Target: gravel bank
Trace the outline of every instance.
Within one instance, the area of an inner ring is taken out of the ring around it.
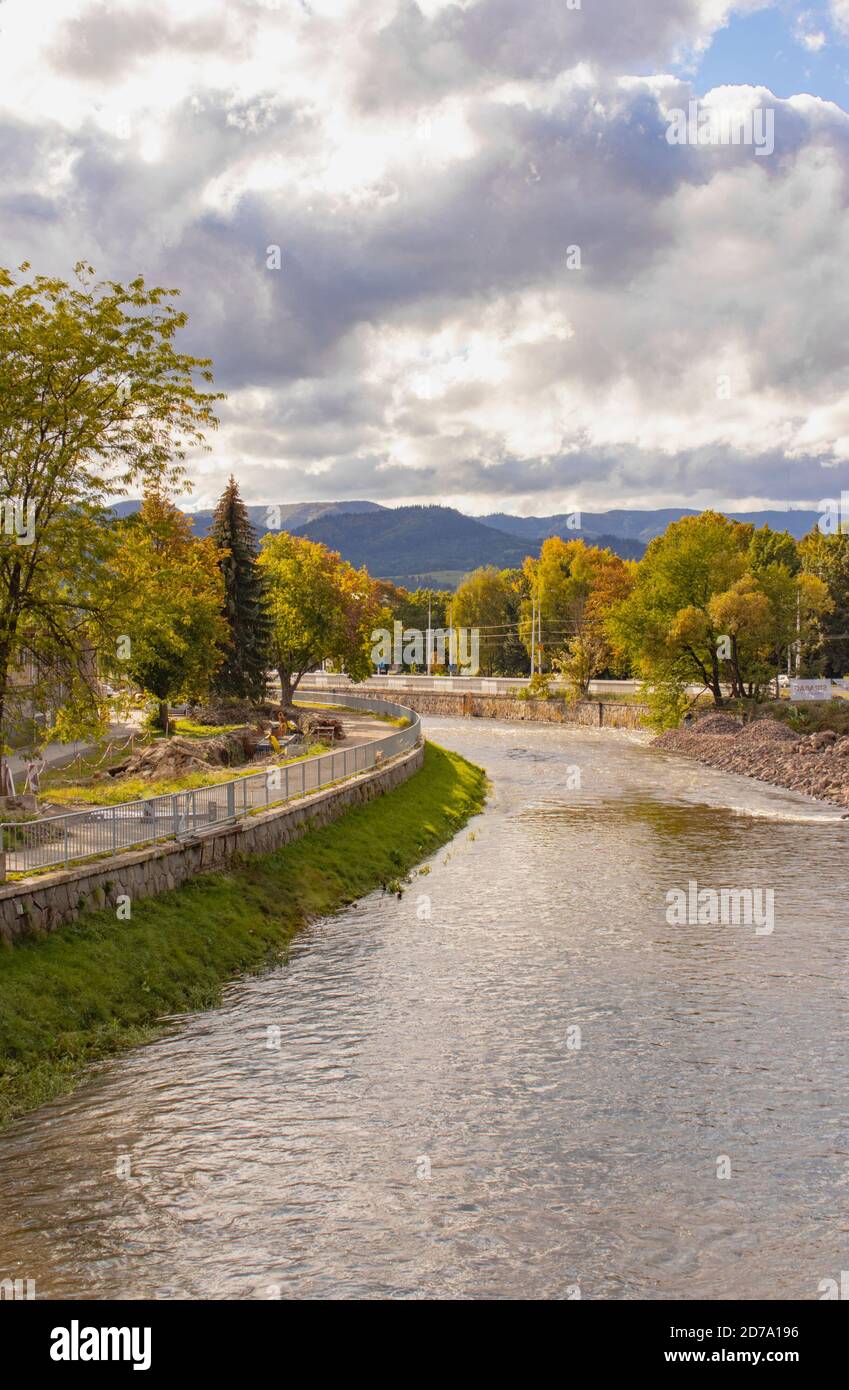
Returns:
[[[716,712],[702,717],[690,727],[666,731],[654,741],[654,747],[685,754],[719,770],[734,772],[780,787],[800,792],[842,807],[849,807],[849,738],[827,731],[801,737],[786,725],[767,717],[744,725],[731,715]]]

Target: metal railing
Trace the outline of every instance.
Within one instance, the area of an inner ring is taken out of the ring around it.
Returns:
[[[161,840],[185,838],[287,802],[384,763],[417,745],[421,736],[420,716],[404,706],[382,699],[345,693],[344,704],[354,709],[408,719],[408,725],[369,742],[305,758],[283,765],[269,765],[260,771],[209,786],[104,807],[72,812],[29,822],[0,823],[0,879],[9,873],[25,873],[61,866],[94,857],[112,855]]]

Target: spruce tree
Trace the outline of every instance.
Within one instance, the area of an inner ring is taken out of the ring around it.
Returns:
[[[257,563],[257,539],[246,508],[240,496],[237,483],[232,474],[214,512],[211,535],[218,547],[226,552],[221,562],[225,591],[224,615],[230,634],[224,660],[215,675],[213,689],[219,696],[260,701],[265,698],[269,651],[270,624],[266,604],[264,577]]]

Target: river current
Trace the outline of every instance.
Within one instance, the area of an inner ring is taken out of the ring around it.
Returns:
[[[301,932],[280,968],[229,987],[221,1009],[175,1021],[162,1038],[92,1072],[74,1095],[21,1120],[0,1139],[0,1277],[33,1278],[39,1298],[365,1298],[816,1299],[820,1282],[849,1268],[849,942],[846,879],[848,825],[837,811],[657,752],[630,735],[533,725],[429,719],[428,736],[485,766],[493,783],[489,807],[396,896],[375,894]],[[667,893],[689,886],[774,891],[774,929],[734,922],[670,924]]]

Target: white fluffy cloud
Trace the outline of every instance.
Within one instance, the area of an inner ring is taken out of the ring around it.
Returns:
[[[213,496],[232,467],[252,501],[367,495],[379,500],[447,500],[474,510],[592,508],[611,502],[814,501],[844,486],[849,439],[847,301],[849,118],[837,107],[807,96],[781,102],[764,90],[722,89],[706,98],[713,107],[767,107],[775,112],[775,153],[762,159],[751,148],[672,146],[666,139],[669,109],[689,105],[691,88],[664,71],[701,49],[733,10],[761,9],[765,0],[605,0],[569,10],[564,1],[318,0],[301,6],[269,0],[76,0],[7,1],[0,9],[0,201],[5,233],[3,260],[64,273],[81,256],[115,279],[137,273],[182,287],[192,348],[215,358],[218,382],[230,393],[212,455],[196,460],[197,501]],[[281,268],[267,269],[267,247],[281,247]]]

